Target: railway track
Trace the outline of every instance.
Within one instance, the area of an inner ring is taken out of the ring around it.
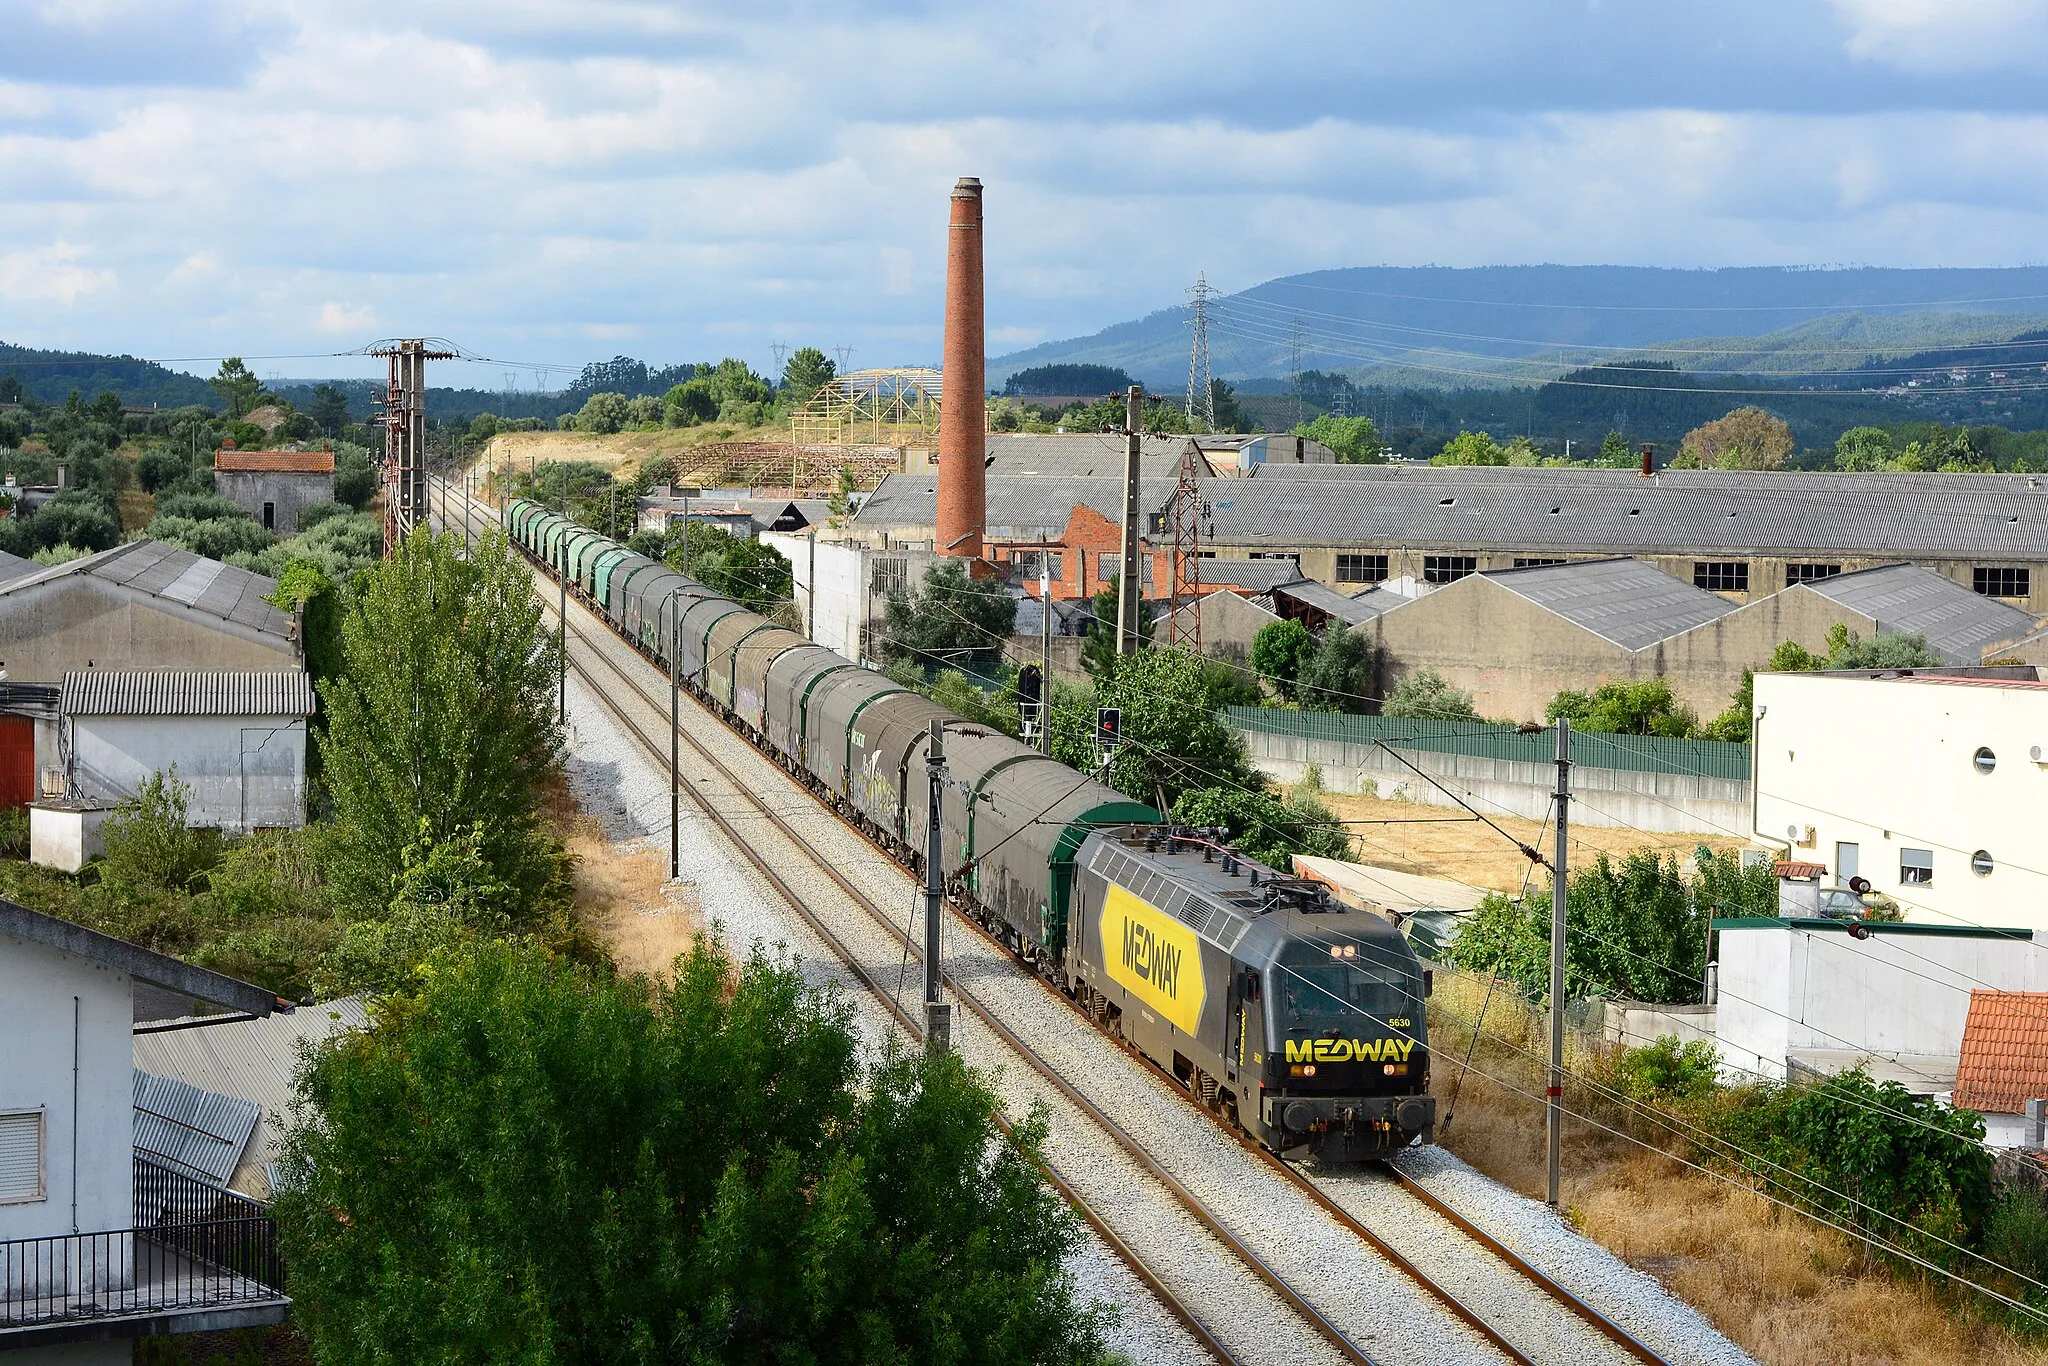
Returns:
[[[1660,1365],[1665,1358],[1406,1176],[1394,1172],[1384,1184],[1414,1203],[1404,1239],[1383,1237],[1341,1199],[1357,1189],[1335,1193],[1225,1124],[1131,1050],[1124,1049],[1148,1078],[1209,1122],[1203,1127],[1240,1150],[1297,1198],[1303,1223],[1319,1216],[1382,1259],[1491,1349],[1487,1355],[1516,1362],[1632,1360]],[[921,955],[914,924],[898,920],[796,827],[695,732],[701,727],[764,770],[774,766],[738,733],[692,701],[681,740],[719,780],[717,793],[703,776],[683,785],[693,803],[904,1029],[915,1038],[922,1026],[882,985],[873,965],[865,967],[845,928],[828,925],[784,873],[786,851],[826,880],[906,962]],[[1092,1098],[973,991],[952,979],[954,997],[1005,1051],[1105,1137],[1220,1248],[1341,1360],[1371,1361],[1364,1348],[1334,1320],[1345,1317],[1341,1306],[1317,1307],[1320,1291],[1303,1292],[1278,1266],[1270,1248],[1263,1254],[1232,1229],[1228,1220],[1162,1163],[1141,1139]],[[613,717],[660,764],[666,761],[667,700],[645,680],[656,668],[579,603],[569,622],[572,666]],[[1133,1245],[1065,1174],[1049,1168],[1047,1174],[1111,1249],[1214,1360],[1253,1360],[1223,1341],[1231,1315],[1204,1316],[1171,1282],[1180,1278]],[[977,987],[988,981],[992,958],[1076,1021],[1087,1019],[1069,998],[1018,965],[1000,943],[963,914],[954,922],[971,927],[984,953],[974,973]],[[907,875],[879,849],[776,767],[775,772],[809,805],[907,887]],[[733,820],[734,810],[776,831],[782,847],[768,853]],[[1522,1303],[1503,1291],[1502,1281],[1517,1278],[1524,1288]],[[1548,1313],[1531,1313],[1528,1299],[1547,1301]],[[1117,1046],[1091,1027],[1087,1038]],[[1472,1307],[1471,1299],[1487,1300],[1490,1313]],[[555,593],[542,594],[551,615]],[[1444,1282],[1464,1281],[1463,1295]]]

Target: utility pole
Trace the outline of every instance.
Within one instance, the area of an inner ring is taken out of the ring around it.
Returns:
[[[1547,1203],[1554,1209],[1559,1205],[1566,958],[1566,928],[1568,869],[1568,836],[1570,789],[1570,721],[1560,717],[1557,723],[1557,785],[1555,794],[1556,816],[1551,927],[1550,1026],[1550,1053],[1546,1102],[1546,1130],[1548,1153]]]
[[[927,763],[929,782],[929,808],[926,833],[925,867],[924,988],[927,1052],[935,1054],[947,1052],[950,1040],[950,1009],[941,1002],[940,927],[944,901],[943,855],[941,824],[941,803],[945,783],[944,722],[934,718],[930,723]]]
[[[1126,393],[1126,438],[1122,549],[1119,583],[1117,654],[1134,655],[1139,650],[1141,632],[1139,615],[1142,609],[1142,567],[1139,536],[1140,458],[1142,435],[1142,387],[1131,384]]]
[[[1040,550],[1041,642],[1040,673],[1040,706],[1038,747],[1041,752],[1049,755],[1051,751],[1050,727],[1052,694],[1052,679],[1049,662],[1049,645],[1051,630],[1050,581],[1048,551]]]
[[[670,880],[674,881],[680,878],[679,835],[679,675],[678,670],[680,623],[678,596],[681,590],[679,586],[668,595],[667,603],[670,626],[668,637],[669,678],[671,694],[670,800],[671,810],[671,839]]]
[[[566,517],[567,505],[567,471],[564,467],[561,491],[561,512],[564,520],[560,533],[560,574],[558,608],[558,718],[562,724],[566,725],[566,592],[569,574],[569,524]]]
[[[815,642],[816,553],[817,543],[815,528],[808,532],[808,556],[806,606],[806,636]]]

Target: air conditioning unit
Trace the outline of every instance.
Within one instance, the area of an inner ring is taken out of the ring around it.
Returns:
[[[2028,753],[2031,761],[2040,764],[2048,764],[2048,745],[2038,743],[2030,746]]]
[[[1786,839],[1795,846],[1809,848],[1815,845],[1817,838],[1816,828],[1810,825],[1802,826],[1795,823],[1787,826]]]

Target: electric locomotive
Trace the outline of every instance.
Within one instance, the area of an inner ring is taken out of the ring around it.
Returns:
[[[1097,1020],[1276,1152],[1334,1161],[1379,1160],[1412,1143],[1433,1141],[1434,1117],[1424,1003],[1430,979],[1395,926],[1376,914],[1346,907],[1319,885],[1262,869],[1203,837],[1160,825],[1091,834],[1075,860],[1067,967],[1077,997]]]

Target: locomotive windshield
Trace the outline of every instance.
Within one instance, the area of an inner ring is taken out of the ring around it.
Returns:
[[[1274,972],[1284,1029],[1309,1024],[1344,1024],[1358,1029],[1383,1030],[1389,1017],[1411,1017],[1410,1004],[1421,986],[1409,964],[1385,949],[1370,945],[1340,945],[1338,950],[1353,949],[1353,956],[1333,956],[1330,945],[1298,940],[1285,947]]]

